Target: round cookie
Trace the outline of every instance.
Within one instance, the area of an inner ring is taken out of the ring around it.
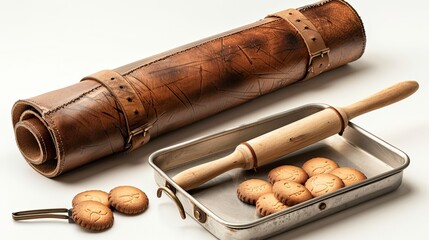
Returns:
[[[328,173],[334,169],[339,167],[337,163],[332,160],[327,158],[317,157],[309,160],[304,163],[302,167],[304,171],[308,174],[309,178],[315,175],[324,173]]]
[[[139,189],[135,187],[129,186],[120,186],[110,190],[108,198],[110,203],[112,207],[113,207],[118,211],[122,213],[130,215],[134,215],[139,214],[145,211],[148,207],[149,201],[145,193]]]
[[[273,188],[273,192],[276,198],[284,204],[288,206],[292,206],[300,203],[310,199],[312,198],[312,194],[301,184],[291,181],[286,180],[282,180],[275,183],[274,182]]]
[[[267,193],[258,198],[257,202],[256,203],[256,209],[260,216],[266,216],[280,211],[289,207],[285,205],[276,198],[273,193]]]
[[[114,220],[113,214],[110,208],[97,201],[84,201],[77,204],[73,207],[72,214],[72,220],[83,228],[90,231],[102,231],[112,227]]]
[[[338,177],[334,175],[325,173],[321,174],[315,175],[309,178],[305,184],[305,186],[311,193],[314,197],[316,197],[332,192],[341,188],[345,186],[342,180]]]
[[[267,193],[271,193],[272,191],[272,186],[270,183],[263,180],[257,179],[250,179],[243,182],[238,186],[237,191],[238,198],[242,201],[249,204],[255,205],[259,197]]]
[[[348,186],[359,182],[367,179],[367,178],[363,173],[356,169],[347,167],[339,167],[341,168],[337,168],[331,171],[330,174],[334,175],[340,178],[343,182],[345,186]]]
[[[106,192],[99,190],[90,190],[79,193],[75,196],[72,201],[72,205],[73,207],[79,203],[85,201],[94,201],[99,202],[108,207],[110,207],[109,201],[108,199],[108,195]]]
[[[271,183],[273,184],[278,181],[283,180],[287,180],[296,182],[302,184],[304,184],[308,178],[308,174],[301,168],[295,166],[289,165],[285,165],[274,168],[268,174],[268,179],[269,177]]]

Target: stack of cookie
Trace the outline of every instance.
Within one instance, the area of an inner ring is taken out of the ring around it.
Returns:
[[[271,170],[268,175],[269,182],[261,179],[250,179],[245,181],[238,186],[237,191],[238,198],[245,203],[255,205],[259,215],[264,216],[277,212],[310,199],[316,197],[332,192],[346,186],[351,185],[366,179],[366,176],[361,172],[353,168],[345,167],[341,167],[334,161],[327,158],[317,157],[306,161],[301,168],[293,165],[282,165]]]
[[[134,215],[142,213],[148,208],[149,201],[146,194],[141,190],[132,186],[120,186],[113,189],[108,193],[101,190],[88,190],[77,194],[72,201],[72,209],[63,208],[43,209],[16,212],[12,213],[12,218],[17,221],[20,220],[28,220],[40,218],[54,218],[67,219],[71,222],[73,222],[85,229],[89,231],[98,232],[106,230],[113,226],[114,218],[112,208],[121,213],[129,215]],[[63,215],[63,213],[67,213],[67,215]]]
[[[134,215],[142,213],[148,208],[149,201],[144,191],[132,186],[120,186],[114,188],[108,193],[101,190],[90,190],[79,193],[72,200],[73,211],[72,218],[77,224],[89,231],[103,231],[113,226],[114,218],[111,208],[113,208],[119,212],[128,215]]]

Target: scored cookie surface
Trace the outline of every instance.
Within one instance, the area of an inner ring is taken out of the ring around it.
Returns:
[[[83,228],[90,231],[102,231],[112,227],[114,220],[113,214],[110,208],[99,202],[93,201],[84,201],[77,204],[73,207],[72,214],[72,218],[74,222]]]
[[[309,160],[304,163],[302,167],[304,171],[308,174],[309,178],[315,175],[324,173],[328,173],[334,169],[339,168],[338,164],[334,161],[330,159],[321,157],[317,157]]]
[[[301,184],[291,181],[286,180],[282,180],[275,183],[274,182],[273,188],[273,192],[276,198],[284,204],[288,206],[292,206],[303,202],[312,198],[312,194]]]
[[[113,189],[109,192],[108,198],[111,205],[113,207],[118,211],[125,214],[132,215],[139,214],[143,212],[148,208],[149,202],[146,194],[141,190],[135,187],[129,186],[120,186]]]
[[[271,183],[273,184],[278,181],[283,180],[287,180],[296,182],[302,184],[304,184],[308,178],[308,174],[301,168],[291,165],[284,165],[275,168],[271,170],[268,174],[268,178],[269,178]]]
[[[99,202],[108,207],[110,207],[109,201],[108,198],[108,193],[105,192],[100,190],[90,190],[79,193],[75,196],[72,201],[72,205],[73,207],[81,202],[86,201],[94,201]]]
[[[342,180],[338,177],[334,175],[330,174],[319,174],[313,176],[309,178],[305,184],[305,186],[311,193],[314,197],[316,197],[332,192],[341,188],[345,186]]]
[[[340,178],[343,182],[345,186],[349,186],[351,185],[367,179],[367,177],[360,171],[356,169],[347,167],[339,167],[341,168],[337,168],[331,171],[330,174],[334,175]]]
[[[258,198],[256,205],[257,212],[262,216],[266,216],[280,211],[285,209],[289,207],[285,205],[276,198],[273,193],[267,193]]]
[[[250,179],[243,182],[238,186],[237,191],[238,198],[242,201],[246,203],[255,205],[259,197],[267,193],[271,193],[272,191],[272,184],[266,181],[259,179]]]

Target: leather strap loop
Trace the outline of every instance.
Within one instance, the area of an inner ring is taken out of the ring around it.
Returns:
[[[128,135],[126,141],[125,150],[131,151],[140,146],[148,142],[150,139],[149,129],[152,127],[147,118],[145,109],[132,85],[122,76],[114,71],[108,70],[103,70],[82,79],[82,81],[87,80],[94,80],[104,85],[115,98],[121,109],[124,114]]]
[[[326,46],[324,41],[321,35],[311,21],[306,18],[301,12],[295,9],[289,9],[269,15],[266,17],[276,17],[284,19],[292,25],[302,37],[307,47],[309,55],[308,69],[306,74],[302,80],[306,80],[320,74],[329,67],[329,53],[330,49]]]

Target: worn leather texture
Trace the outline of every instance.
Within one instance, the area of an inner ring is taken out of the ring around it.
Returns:
[[[329,48],[328,58],[318,59],[327,64],[316,74],[311,73],[311,50],[297,26],[279,16],[269,16],[263,20],[162,53],[112,70],[105,70],[86,77],[76,84],[28,99],[17,101],[12,110],[12,117],[17,144],[26,161],[37,171],[47,177],[53,177],[87,163],[115,153],[132,150],[142,146],[154,137],[192,123],[304,79],[308,79],[318,74],[338,67],[358,59],[364,52],[366,40],[362,22],[355,10],[346,2],[338,0],[327,0],[298,9],[305,19],[323,40],[323,46]]]

